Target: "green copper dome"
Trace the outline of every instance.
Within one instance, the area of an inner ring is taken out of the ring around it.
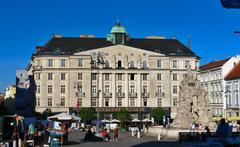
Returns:
[[[116,23],[115,27],[114,25],[111,31],[111,33],[123,33],[127,34],[126,29],[122,26],[120,24],[119,19]]]

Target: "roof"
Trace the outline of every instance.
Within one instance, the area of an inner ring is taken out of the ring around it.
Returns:
[[[225,64],[230,58],[225,59],[216,61],[213,61],[204,65],[200,66],[200,70],[207,70],[219,67]]]
[[[108,42],[106,38],[92,38],[70,37],[65,37],[57,38],[55,37],[50,40],[47,44],[45,44],[41,50],[37,52],[37,55],[54,55],[52,54],[61,55],[59,54],[67,55],[89,50],[117,45],[109,41]],[[198,57],[196,54],[176,39],[158,39],[136,38],[131,38],[130,40],[126,41],[124,45],[128,46],[142,49],[168,55],[171,56],[193,56]]]
[[[232,70],[228,73],[224,79],[227,80],[231,80],[240,79],[240,62],[238,62],[236,66],[234,66]]]

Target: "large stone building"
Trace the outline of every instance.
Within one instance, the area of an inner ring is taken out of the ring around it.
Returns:
[[[226,82],[224,79],[224,78],[233,67],[239,60],[239,57],[237,56],[235,57],[233,57],[222,60],[214,61],[201,66],[200,67],[200,78],[201,84],[203,87],[208,93],[209,97],[210,107],[211,107],[213,116],[226,116],[226,99],[225,95],[226,91],[225,86],[226,88]]]
[[[174,116],[174,109],[177,104],[179,87],[180,82],[187,73],[187,68],[190,65],[192,72],[196,74],[198,67],[199,57],[189,48],[184,45],[176,39],[166,39],[163,37],[152,36],[144,38],[129,38],[125,29],[118,21],[106,38],[97,38],[93,35],[82,35],[79,37],[64,37],[60,35],[56,35],[47,43],[42,47],[37,47],[36,53],[32,55],[32,60],[29,71],[34,75],[36,86],[36,111],[43,112],[46,108],[50,108],[52,112],[61,111],[65,111],[69,112],[77,107],[93,107],[100,111],[100,117],[110,119],[114,118],[114,113],[123,107],[127,108],[131,113],[133,117],[138,118],[149,117],[149,113],[153,107],[162,107],[168,112],[172,111],[171,115]]]

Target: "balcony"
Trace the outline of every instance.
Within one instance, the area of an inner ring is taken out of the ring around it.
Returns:
[[[33,68],[33,70],[38,71],[36,70],[41,70],[42,68],[42,66],[40,65],[34,65]]]
[[[91,93],[91,97],[96,98],[100,97],[99,96],[99,93]]]
[[[83,92],[77,92],[76,95],[78,98],[82,98],[85,97],[85,93]]]
[[[108,98],[112,98],[112,93],[103,93],[103,97]]]
[[[129,97],[132,98],[136,98],[137,97],[137,93],[129,93]]]
[[[142,98],[149,98],[149,93],[142,93]]]
[[[124,98],[125,97],[125,93],[121,93],[123,92],[119,93],[116,93],[116,97],[119,98]]]
[[[162,98],[166,95],[164,93],[156,92],[156,97],[161,98]]]

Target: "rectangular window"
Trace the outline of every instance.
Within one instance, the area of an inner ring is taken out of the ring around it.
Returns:
[[[82,80],[82,73],[78,73],[78,80]]]
[[[161,60],[157,60],[157,67],[160,68],[161,66]]]
[[[66,73],[61,73],[60,79],[62,80],[66,80]]]
[[[105,80],[110,80],[110,74],[105,74]]]
[[[107,97],[105,100],[105,106],[108,107],[109,107],[109,99]]]
[[[122,93],[122,85],[118,85],[118,93]]]
[[[173,60],[172,63],[172,68],[177,68],[177,60]]]
[[[48,98],[48,106],[52,106],[52,98]]]
[[[82,67],[83,65],[83,60],[82,59],[78,59],[78,67]]]
[[[161,73],[158,73],[157,76],[157,80],[161,80]]]
[[[157,85],[157,93],[162,93],[162,86],[161,85]]]
[[[173,94],[177,94],[178,93],[177,86],[178,85],[173,85]]]
[[[48,80],[53,80],[53,73],[48,73]]]
[[[91,105],[94,107],[98,106],[97,105],[97,99],[92,99]]]
[[[61,94],[64,94],[65,92],[65,85],[61,85],[61,91],[60,89]]]
[[[65,98],[61,98],[60,105],[61,106],[65,106]]]
[[[135,93],[135,85],[131,85],[130,88],[130,93]]]
[[[177,74],[173,73],[175,74],[172,74],[172,79],[173,81],[177,81]]]
[[[130,80],[134,80],[135,78],[134,79],[134,74],[130,74]]]
[[[173,106],[177,106],[177,98],[173,98]]]
[[[147,76],[149,76],[147,74],[143,74],[142,76],[142,80],[147,80]]]
[[[97,86],[96,85],[92,85],[92,93],[96,94],[97,92]]]
[[[143,85],[143,93],[148,93],[148,90],[147,85]]]
[[[53,93],[53,89],[52,85],[48,85],[48,93],[51,94]]]
[[[130,98],[130,106],[133,107],[135,106],[135,98]]]
[[[121,107],[122,105],[122,99],[118,99],[118,106]]]
[[[66,59],[61,59],[60,62],[60,67],[66,67]]]
[[[40,98],[37,98],[37,106],[40,106]]]
[[[53,59],[48,59],[48,67],[53,67]]]
[[[117,80],[123,80],[123,77],[122,79],[123,75],[124,74],[117,74]]]
[[[160,107],[162,106],[162,100],[163,99],[159,98],[157,100],[157,106]]]
[[[37,85],[36,93],[40,93],[40,85]]]
[[[82,99],[80,97],[78,100],[78,106],[81,107],[82,105]]]
[[[109,68],[110,66],[109,67],[109,62],[110,61],[106,60],[104,66],[105,64],[105,68]]]
[[[40,73],[36,73],[35,76],[36,81],[37,80],[41,80],[41,74]]]
[[[185,63],[185,68],[189,68],[188,67],[190,64],[189,60],[186,60]]]
[[[146,107],[147,105],[147,99],[143,99],[143,106]]]
[[[109,85],[105,85],[105,93],[109,93],[109,88],[110,86]]]
[[[97,80],[97,75],[98,74],[94,73],[92,75],[92,80]]]

